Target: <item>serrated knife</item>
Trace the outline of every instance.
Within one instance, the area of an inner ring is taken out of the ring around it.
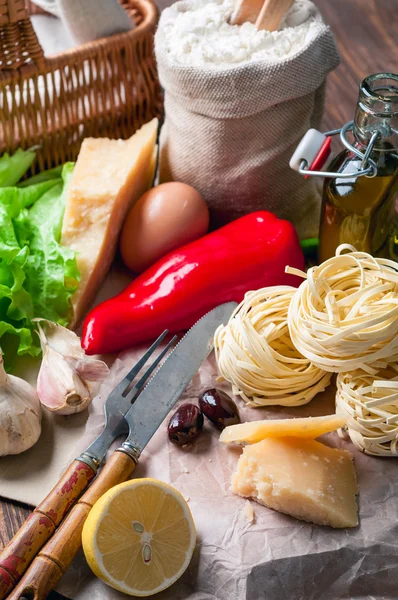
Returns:
[[[54,588],[71,563],[81,544],[81,535],[84,523],[94,503],[108,490],[115,485],[126,480],[132,473],[143,450],[213,348],[213,337],[217,327],[228,320],[237,304],[230,302],[217,307],[200,319],[187,333],[171,352],[165,361],[134,400],[133,404],[124,416],[129,429],[128,435],[122,446],[114,452],[92,484],[70,511],[60,526],[35,558],[21,580],[8,597],[9,600],[43,600]],[[93,445],[86,451],[89,458]]]

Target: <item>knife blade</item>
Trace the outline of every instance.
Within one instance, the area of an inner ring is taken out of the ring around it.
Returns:
[[[227,321],[237,306],[237,302],[230,302],[221,305],[212,310],[199,320],[187,333],[174,348],[158,371],[154,374],[124,417],[129,427],[129,434],[120,450],[124,451],[137,459],[144,448],[181,395],[205,359],[213,349],[213,339],[216,329]]]

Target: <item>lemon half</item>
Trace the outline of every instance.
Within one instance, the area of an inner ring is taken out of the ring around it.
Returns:
[[[85,523],[82,534],[82,543],[86,559],[94,574],[111,587],[127,594],[135,596],[149,596],[165,589],[174,583],[183,573],[189,565],[196,542],[196,532],[190,509],[181,494],[172,487],[158,480],[146,478],[132,480],[116,486],[103,495],[94,505]]]

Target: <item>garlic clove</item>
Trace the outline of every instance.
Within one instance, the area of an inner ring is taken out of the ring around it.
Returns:
[[[46,407],[49,411],[63,415],[71,414],[82,411],[91,402],[92,398],[89,390],[80,378],[76,373],[74,367],[74,362],[67,359],[54,349],[47,345],[44,350],[42,362],[38,376],[37,385],[37,391],[41,404]]]
[[[41,408],[38,396],[35,390],[29,383],[18,377],[6,374],[4,369],[2,355],[0,349],[0,456],[18,454],[28,449],[36,443],[40,436],[41,432]]]
[[[51,334],[47,337],[42,326],[43,320],[39,320],[38,329],[43,355],[37,383],[37,392],[41,403],[50,411],[62,415],[68,415],[82,411],[90,404],[100,384],[109,372],[107,365],[102,361],[87,357],[81,347],[78,336],[74,333],[58,325],[53,326],[51,322],[44,321],[44,324]],[[68,346],[70,339],[72,343],[70,352]],[[78,349],[75,341],[78,340]]]
[[[96,396],[99,391],[102,382],[109,373],[109,367],[102,361],[94,359],[90,359],[89,361],[78,361],[76,365],[76,370],[79,375],[89,390],[92,397]]]
[[[87,358],[87,360],[78,360],[76,363],[76,370],[80,377],[84,380],[90,382],[102,382],[109,372],[109,368],[104,362],[100,360],[92,359]]]
[[[74,388],[73,371],[65,361],[60,353],[49,346],[48,344],[43,347],[42,343],[43,357],[37,380],[37,392],[41,403],[47,408],[52,411],[56,411],[65,403],[65,399]]]
[[[84,357],[85,355],[84,351],[81,346],[80,339],[73,331],[51,321],[41,318],[36,318],[32,321],[38,323],[38,333],[41,341],[44,340],[53,348],[65,356],[72,356],[77,359]]]

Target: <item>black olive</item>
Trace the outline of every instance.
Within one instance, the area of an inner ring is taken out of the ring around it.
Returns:
[[[199,405],[202,412],[218,429],[223,429],[228,426],[240,423],[239,413],[235,402],[224,392],[215,388],[203,392],[199,399]]]
[[[190,404],[184,404],[178,408],[171,418],[168,427],[168,436],[171,442],[177,445],[184,445],[194,440],[199,434],[202,429],[204,420],[201,411],[196,405]]]

